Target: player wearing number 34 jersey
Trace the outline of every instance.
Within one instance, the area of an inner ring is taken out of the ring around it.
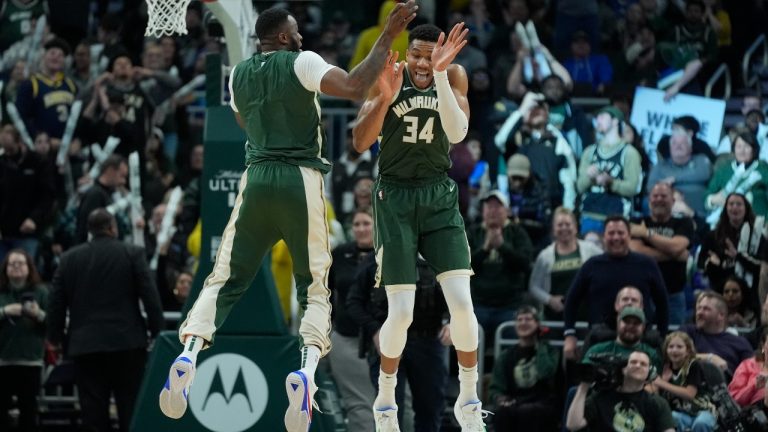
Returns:
[[[450,144],[461,142],[467,133],[469,110],[467,99],[467,76],[462,66],[450,64],[466,42],[467,29],[459,22],[446,37],[437,27],[427,24],[415,27],[410,33],[406,62],[397,63],[397,54],[391,54],[388,63],[359,113],[353,133],[354,147],[359,153],[370,147],[381,130],[379,165],[380,176],[375,185],[373,200],[378,284],[386,286],[388,302],[388,316],[379,333],[381,368],[379,375],[379,392],[373,406],[377,432],[399,431],[395,398],[396,375],[413,312],[417,276],[416,258],[420,253],[434,270],[444,293],[451,315],[450,336],[456,348],[459,365],[460,393],[453,410],[463,431],[484,431],[481,404],[476,394],[478,327],[471,300],[469,279],[471,274],[470,254],[463,222],[458,207],[458,189],[455,182],[448,177]]]

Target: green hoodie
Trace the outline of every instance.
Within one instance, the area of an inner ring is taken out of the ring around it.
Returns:
[[[46,329],[46,320],[40,321],[22,314],[21,317],[0,316],[0,365],[19,364],[30,365],[37,363],[43,366],[44,344]],[[11,289],[0,292],[0,309],[9,304],[21,303],[26,294],[33,296],[42,311],[47,311],[48,305],[48,289],[42,285],[24,287],[23,289]]]

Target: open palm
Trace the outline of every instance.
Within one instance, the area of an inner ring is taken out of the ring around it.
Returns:
[[[403,75],[405,67],[405,61],[398,63],[397,60],[399,53],[390,51],[386,61],[385,66],[379,76],[377,82],[380,93],[384,99],[388,102],[391,100],[397,90],[401,87],[403,80]]]
[[[434,71],[442,71],[446,69],[448,65],[452,63],[456,56],[467,43],[466,36],[470,30],[464,28],[464,22],[455,24],[446,38],[444,33],[441,33],[432,52],[431,58]]]

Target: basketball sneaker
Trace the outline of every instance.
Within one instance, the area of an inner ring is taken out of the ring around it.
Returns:
[[[385,408],[380,410],[375,408],[373,410],[375,425],[375,432],[400,432],[397,415],[399,409],[395,408]]]
[[[454,407],[454,414],[461,428],[461,432],[484,432],[487,430],[484,423],[483,418],[488,415],[488,411],[483,411],[481,401],[472,401],[462,406],[457,401]]]
[[[182,417],[186,410],[188,403],[189,388],[193,380],[195,372],[195,366],[188,357],[180,356],[175,360],[171,366],[167,380],[160,393],[159,398],[159,402],[160,408],[164,415],[174,419],[178,419]]]
[[[314,395],[318,389],[311,378],[305,375],[300,369],[289,374],[286,378],[285,385],[289,403],[284,419],[285,426],[288,432],[308,432],[311,424],[313,408],[318,408],[313,399]]]

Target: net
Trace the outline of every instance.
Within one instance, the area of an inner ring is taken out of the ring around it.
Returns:
[[[161,37],[165,35],[180,34],[187,34],[186,24],[185,20],[187,8],[191,0],[146,0],[148,8],[148,23],[145,32],[145,36]]]

